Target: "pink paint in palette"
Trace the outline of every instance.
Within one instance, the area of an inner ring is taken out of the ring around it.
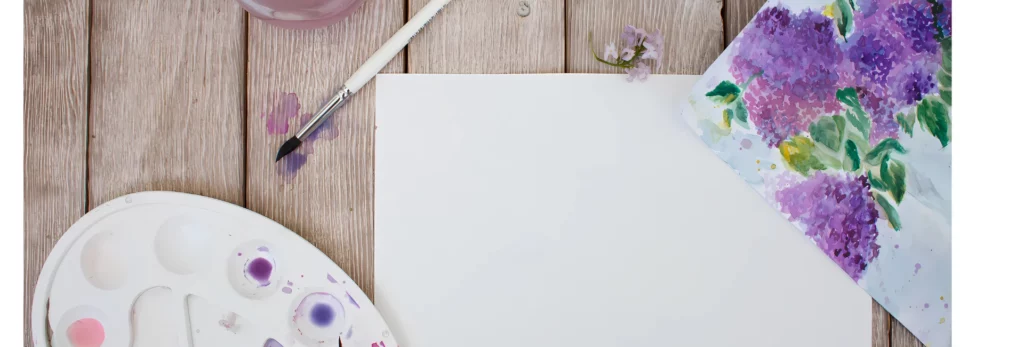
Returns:
[[[384,320],[351,278],[319,250],[294,233],[267,218],[231,204],[193,195],[165,192],[144,192],[118,198],[102,205],[85,215],[64,234],[45,262],[33,299],[31,326],[34,346],[81,347],[121,346],[169,347],[242,346],[335,346],[340,339],[345,346],[366,346],[395,341]]]

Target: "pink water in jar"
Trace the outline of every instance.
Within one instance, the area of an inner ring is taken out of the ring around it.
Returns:
[[[306,29],[321,27],[335,23],[346,17],[359,8],[365,0],[237,0],[251,15],[271,24],[287,28]]]

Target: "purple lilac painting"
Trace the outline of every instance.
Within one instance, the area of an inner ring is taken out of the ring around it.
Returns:
[[[770,0],[701,78],[683,108],[684,120],[718,155],[856,283],[928,346],[949,346],[951,335],[951,165],[952,129],[951,0]]]

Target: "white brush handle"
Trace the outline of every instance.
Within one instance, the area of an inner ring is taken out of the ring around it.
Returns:
[[[422,8],[401,28],[376,51],[361,67],[356,70],[344,84],[352,94],[357,92],[378,73],[397,55],[405,48],[411,40],[450,0],[432,0]]]

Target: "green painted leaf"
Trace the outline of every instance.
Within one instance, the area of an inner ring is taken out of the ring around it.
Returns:
[[[846,117],[852,127],[856,129],[861,133],[863,138],[868,138],[870,135],[870,125],[871,127],[870,119],[865,115],[861,115],[859,116],[851,112],[847,111],[846,113]]]
[[[870,119],[863,109],[859,101],[856,90],[852,87],[837,90],[836,96],[838,100],[847,106],[853,112],[847,111],[846,116],[852,126],[860,131],[864,138],[869,138],[871,125]]]
[[[723,112],[723,121],[726,127],[731,127],[731,122],[734,117],[734,113],[732,109],[725,109]]]
[[[840,151],[843,139],[843,133],[845,126],[845,120],[840,117],[822,117],[817,122],[813,123],[809,126],[809,131],[813,140],[836,152]]]
[[[811,139],[801,136],[792,136],[789,140],[782,142],[779,147],[780,152],[789,167],[803,175],[807,175],[810,170],[823,170],[827,167],[813,154],[815,145]]]
[[[864,112],[859,101],[857,93],[855,88],[851,87],[848,88],[840,89],[836,91],[836,96],[838,100],[852,109],[859,114],[863,116]]]
[[[952,95],[951,97],[952,91],[950,90],[940,89],[940,96],[943,101],[948,105],[952,106]]]
[[[901,224],[900,219],[895,207],[891,204],[885,196],[877,192],[873,192],[873,197],[876,203],[881,207],[881,211],[885,214],[890,226],[895,230],[898,231],[901,229]]]
[[[951,60],[952,56],[952,49],[951,38],[946,38],[941,40],[942,58],[942,68],[951,74],[952,71],[952,64]]]
[[[857,147],[855,143],[848,139],[845,143],[845,152],[844,169],[847,171],[855,171],[859,170],[861,165],[861,161]]]
[[[881,141],[870,151],[866,154],[864,160],[873,165],[879,165],[883,158],[887,156],[892,152],[905,153],[906,151],[904,147],[896,140],[891,138],[886,138]]]
[[[822,152],[823,146],[816,146],[814,151],[813,156],[819,160],[826,168],[830,168],[838,170],[843,170],[843,162],[829,154]]]
[[[916,112],[912,111],[908,114],[901,113],[896,116],[897,120],[902,130],[911,137],[913,136],[913,128],[915,124],[917,116],[916,117]]]
[[[867,173],[869,181],[869,184],[874,188],[881,191],[888,191],[888,186],[887,188],[884,182],[885,181],[880,180],[875,174],[870,171],[867,172]]]
[[[938,100],[931,98],[926,98],[917,106],[917,115],[922,127],[938,139],[943,147],[947,146],[951,140],[951,122],[948,109],[946,105]]]
[[[735,118],[741,122],[746,123],[748,119],[748,111],[743,101],[739,99],[736,104],[735,111]]]
[[[846,0],[837,0],[834,5],[839,9],[839,13],[835,19],[840,33],[843,37],[845,41],[853,29],[853,9],[850,2]]]
[[[881,178],[884,182],[888,192],[891,193],[897,204],[901,203],[906,191],[906,166],[901,162],[897,160],[887,160],[885,165],[881,166]]]
[[[937,76],[938,81],[940,85],[940,86],[951,87],[952,85],[952,79],[951,74],[945,71],[946,70],[939,69]]]
[[[737,85],[730,81],[722,81],[712,90],[705,94],[709,99],[717,103],[724,105],[729,104],[737,99],[742,90]]]

